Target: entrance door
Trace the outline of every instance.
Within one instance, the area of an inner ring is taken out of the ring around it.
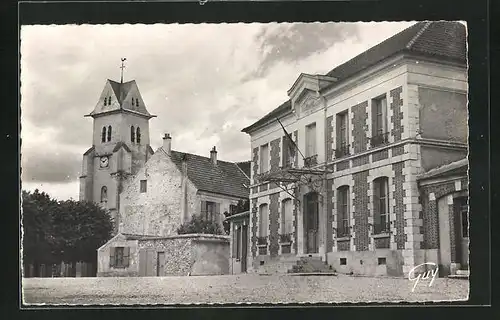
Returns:
[[[241,250],[242,248],[241,265],[241,272],[244,273],[247,271],[247,258],[248,240],[248,236],[247,238],[248,232],[248,227],[247,225],[243,225],[242,228],[242,241],[241,246],[242,244]]]
[[[153,269],[153,263],[154,251],[145,249],[140,251],[139,258],[139,275],[147,277],[154,276]]]
[[[310,193],[305,196],[305,209],[304,213],[305,225],[306,249],[306,253],[317,253],[319,250],[318,240],[319,236],[318,232],[319,222],[318,197],[318,193]]]
[[[165,253],[163,252],[158,252],[157,257],[157,276],[164,276],[164,271]]]

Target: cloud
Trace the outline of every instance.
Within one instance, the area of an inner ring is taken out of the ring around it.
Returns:
[[[21,30],[21,60],[22,158],[23,180],[50,188],[62,196],[64,188],[59,186],[77,184],[83,153],[91,146],[93,125],[91,118],[83,118],[94,108],[107,79],[120,80],[120,57],[127,57],[124,80],[135,79],[149,112],[158,116],[150,121],[150,134],[153,150],[161,146],[163,133],[170,132],[173,138],[172,145],[174,149],[208,156],[210,148],[215,145],[219,151],[219,159],[231,161],[250,160],[250,139],[241,130],[272,110],[287,99],[286,92],[301,72],[314,73],[325,73],[334,67],[405,27],[408,23],[385,23],[357,24],[353,23],[305,24],[238,24],[75,25],[23,26]],[[78,189],[71,188],[77,198]]]

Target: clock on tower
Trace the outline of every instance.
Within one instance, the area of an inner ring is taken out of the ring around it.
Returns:
[[[109,157],[107,156],[102,156],[100,159],[100,167],[103,168],[107,168],[109,164]]]

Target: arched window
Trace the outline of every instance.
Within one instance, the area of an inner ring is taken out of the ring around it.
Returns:
[[[104,106],[108,105],[107,104],[107,97],[105,97],[104,100]]]
[[[137,143],[140,143],[141,139],[141,136],[140,129],[141,128],[137,127],[136,135],[136,139]]]
[[[108,97],[108,105],[111,105],[111,97],[112,96]]]
[[[389,208],[388,183],[388,177],[381,177],[373,180],[373,203],[374,215],[373,213],[374,221],[374,234],[387,233],[390,231]]]
[[[337,237],[344,237],[350,234],[349,222],[350,216],[349,211],[350,213],[349,206],[349,186],[342,186],[337,189]]]
[[[136,106],[139,106],[139,101],[137,97],[136,100]]]
[[[136,105],[134,103],[134,98],[132,98],[132,106]]]
[[[107,187],[105,186],[104,185],[101,189],[101,203],[107,202]]]
[[[101,141],[104,142],[106,141],[106,127],[104,127],[103,126],[102,131]]]
[[[110,126],[108,126],[107,139],[108,142],[111,141],[112,127]]]
[[[135,131],[134,126],[131,126],[131,142],[135,142]]]

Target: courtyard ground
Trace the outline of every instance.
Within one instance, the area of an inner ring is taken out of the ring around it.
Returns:
[[[229,275],[227,276],[210,276],[131,278],[31,278],[23,279],[23,298],[25,304],[166,304],[186,304],[199,303],[203,304],[236,303],[302,303],[306,302],[317,303],[366,302],[394,302],[403,301],[410,302],[466,300],[469,292],[469,280],[438,278],[429,286],[430,280],[421,280],[412,292],[414,283],[404,278],[390,278],[356,277],[344,275],[332,276],[302,276],[280,275],[263,276],[255,275]]]

